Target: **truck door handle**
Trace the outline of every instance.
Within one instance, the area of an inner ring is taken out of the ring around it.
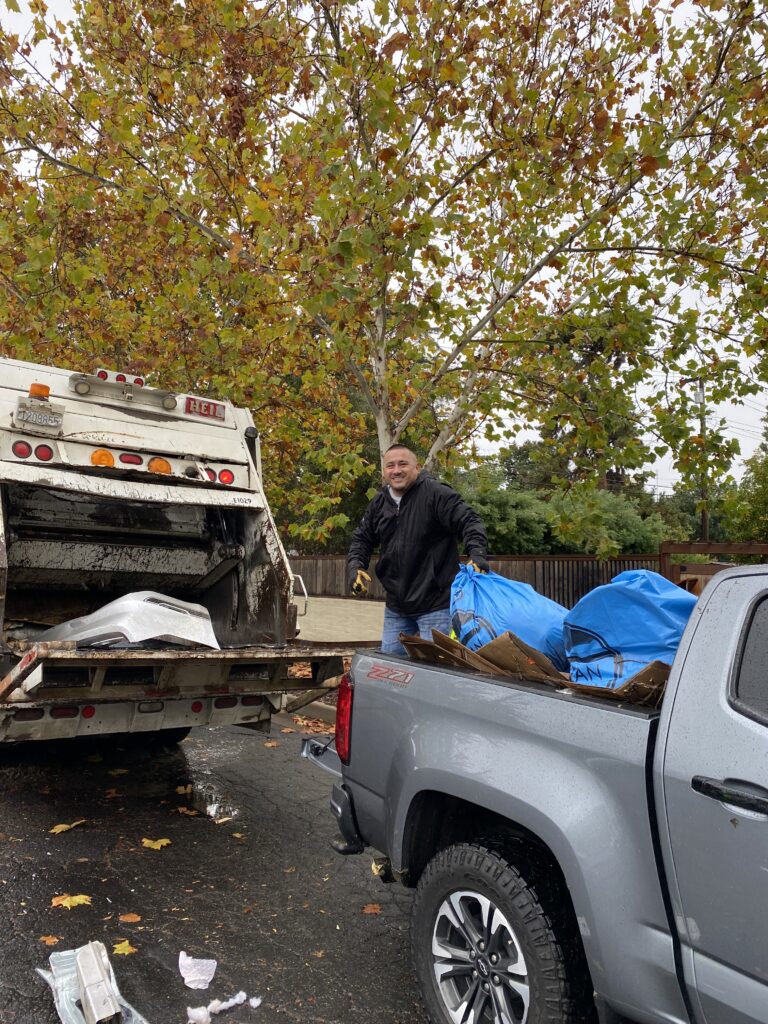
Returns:
[[[694,776],[690,784],[693,790],[718,801],[768,816],[768,795],[759,795],[755,792],[714,779],[702,776]]]

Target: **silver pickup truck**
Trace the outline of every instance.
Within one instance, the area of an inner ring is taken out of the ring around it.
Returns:
[[[411,931],[413,962],[429,1017],[436,1024],[661,1024],[768,1024],[768,566],[723,571],[701,596],[682,638],[660,710],[639,708],[534,683],[427,665],[373,652],[357,654],[339,693],[335,751],[308,739],[304,755],[339,773],[330,802],[343,837],[335,847],[344,854],[376,849],[380,876],[416,888]]]

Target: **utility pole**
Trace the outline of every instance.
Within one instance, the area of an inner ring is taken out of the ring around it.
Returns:
[[[709,495],[707,467],[705,463],[702,468],[700,491],[700,498],[702,503],[700,532],[702,542],[709,542],[709,518],[708,499]],[[700,435],[702,443],[702,450],[706,457],[706,415],[705,390],[703,378],[698,378],[698,398],[700,422]]]

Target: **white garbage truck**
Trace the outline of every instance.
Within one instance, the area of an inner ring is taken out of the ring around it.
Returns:
[[[341,659],[351,653],[349,646],[304,643],[297,638],[296,583],[265,498],[258,435],[249,412],[221,399],[149,387],[142,377],[98,368],[86,373],[0,358],[0,742],[133,733],[175,742],[196,725],[239,724],[267,731],[272,713],[285,707],[289,692],[321,687],[341,672]]]

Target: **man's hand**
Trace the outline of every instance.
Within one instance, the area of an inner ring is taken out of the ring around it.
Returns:
[[[353,595],[357,597],[365,595],[368,591],[368,586],[371,582],[371,578],[364,570],[359,569],[351,583],[350,588]]]
[[[477,571],[481,573],[487,573],[491,570],[489,564],[484,556],[479,554],[470,554],[469,564]]]

